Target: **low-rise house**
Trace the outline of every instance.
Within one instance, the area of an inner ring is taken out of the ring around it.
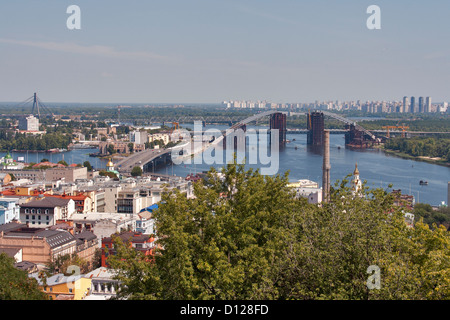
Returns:
[[[114,279],[115,273],[112,269],[101,267],[86,274],[85,273],[85,277],[91,279],[91,287],[89,296],[86,297],[85,300],[107,300],[111,298],[116,296],[117,289],[119,284],[118,280]]]
[[[71,199],[74,201],[75,205],[75,209],[77,213],[83,213],[92,212],[92,201],[90,197],[81,194],[79,195],[68,195],[64,193],[61,195],[48,195],[45,197],[52,197],[62,199]]]
[[[91,283],[91,279],[86,277],[80,273],[80,275],[66,276],[63,274],[57,274],[45,279],[40,277],[39,273],[34,273],[29,275],[29,277],[36,279],[41,290],[47,295],[49,299],[54,300],[81,300],[85,298],[90,293]]]
[[[99,240],[98,248],[101,246],[101,240],[106,237],[110,237],[113,233],[119,233],[125,231],[136,231],[136,221],[139,217],[136,215],[128,215],[116,213],[89,213],[87,214],[74,214],[71,219],[73,221],[75,228],[75,233],[80,233],[84,231],[90,231],[94,233]]]
[[[20,204],[20,221],[34,225],[38,227],[43,226],[50,226],[56,224],[56,220],[68,220],[75,211],[75,202],[71,199],[63,199],[52,197],[41,197],[41,198],[26,203]]]
[[[0,225],[4,224],[9,223],[15,220],[20,222],[20,215],[19,198],[0,198]]]
[[[136,221],[136,232],[139,232],[143,234],[155,234],[155,220],[153,216],[153,211],[157,209],[158,209],[158,205],[154,204],[141,210],[141,211],[138,215],[139,218]]]
[[[88,231],[84,231],[74,236],[76,240],[76,245],[77,249],[76,250],[78,257],[82,259],[88,263],[89,270],[92,269],[94,263],[95,253],[98,248],[98,240],[97,236],[93,233]]]
[[[68,232],[60,230],[48,230],[41,228],[30,228],[23,224],[11,223],[0,227],[0,248],[9,248],[22,249],[22,259],[31,262],[38,264],[46,264],[55,260],[58,256],[76,253],[76,239]]]
[[[66,167],[62,166],[64,167],[55,167],[51,169],[46,170],[46,179],[50,181],[63,180],[66,182],[74,182],[78,179],[87,179],[87,168],[85,167],[71,167],[73,166]]]
[[[152,235],[146,235],[136,232],[128,231],[102,239],[102,267],[109,267],[107,261],[109,255],[115,255],[114,242],[114,237],[119,237],[124,244],[127,244],[131,247],[139,251],[146,256],[151,256],[155,247],[155,240]]]
[[[22,258],[22,249],[20,248],[16,248],[2,247],[4,248],[0,248],[0,254],[4,253],[11,258],[15,259],[15,263],[19,263],[23,261]]]

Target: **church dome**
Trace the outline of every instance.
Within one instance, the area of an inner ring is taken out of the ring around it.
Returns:
[[[107,162],[107,167],[114,167],[114,165],[110,157],[108,164]]]

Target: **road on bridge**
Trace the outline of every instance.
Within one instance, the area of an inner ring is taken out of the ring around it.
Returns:
[[[138,166],[142,167],[142,166],[158,157],[170,152],[172,150],[164,149],[146,149],[148,150],[141,151],[121,160],[114,165],[116,169],[120,172],[131,172],[134,166]]]

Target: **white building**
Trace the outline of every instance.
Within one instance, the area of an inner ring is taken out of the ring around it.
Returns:
[[[39,119],[35,117],[32,115],[31,115],[27,117],[21,117],[19,120],[19,130],[28,131],[39,131]]]
[[[134,131],[129,133],[129,138],[130,142],[132,142],[136,144],[146,144],[144,143],[148,142],[148,132],[146,131]]]

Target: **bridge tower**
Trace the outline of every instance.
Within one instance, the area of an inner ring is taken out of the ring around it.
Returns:
[[[278,129],[279,131],[279,145],[283,147],[286,143],[286,114],[282,113],[275,113],[270,116],[270,133],[272,129]]]
[[[310,145],[319,146],[323,145],[324,141],[324,113],[320,112],[307,113],[307,127],[308,131],[307,136],[307,144]]]

